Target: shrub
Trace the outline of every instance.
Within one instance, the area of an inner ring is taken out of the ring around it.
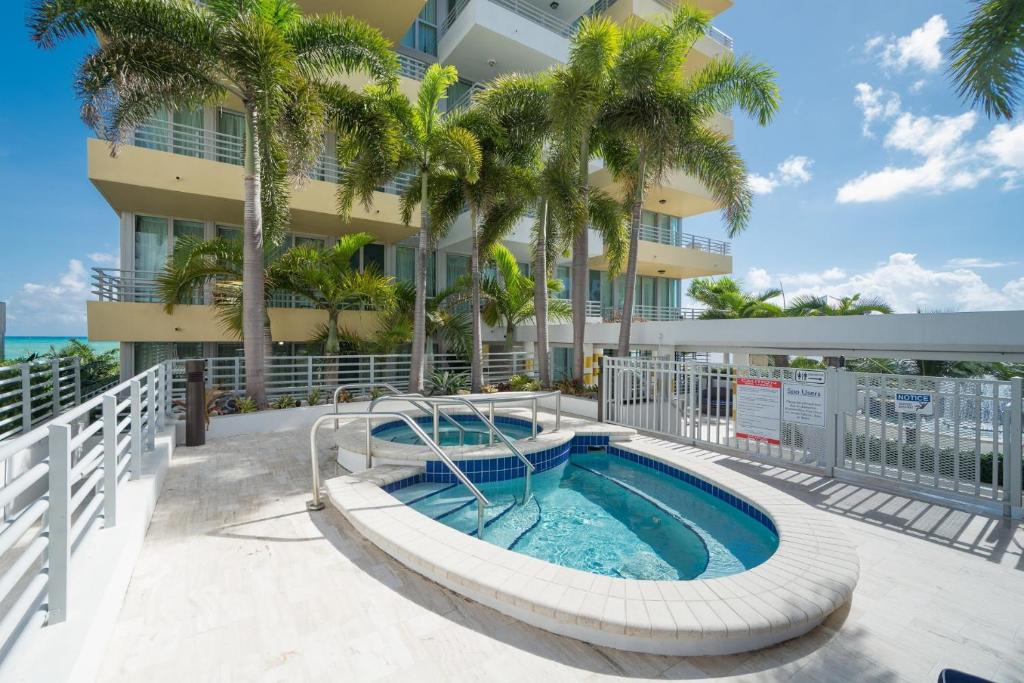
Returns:
[[[496,393],[500,390],[496,385],[488,384],[482,387],[482,392],[490,394],[491,393]]]
[[[286,394],[281,396],[271,403],[271,407],[275,409],[280,409],[293,408],[298,406],[298,402],[293,396]]]
[[[236,399],[236,408],[238,413],[252,413],[257,411],[258,407],[254,399],[247,396]]]
[[[469,378],[467,373],[463,373],[446,371],[436,371],[429,377],[429,383],[432,395],[451,395],[456,394],[465,389],[469,383]]]
[[[307,395],[307,402],[309,406],[313,406],[321,404],[322,395],[321,390],[317,388],[313,388]]]

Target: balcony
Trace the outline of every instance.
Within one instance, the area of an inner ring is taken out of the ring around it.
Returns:
[[[242,137],[217,131],[214,124],[202,128],[164,121],[141,124],[112,157],[107,141],[92,139],[88,141],[89,177],[115,210],[218,221],[231,224],[241,224],[243,219]],[[407,238],[418,227],[419,215],[414,215],[411,227],[401,224],[399,194],[409,186],[413,176],[404,172],[379,189],[369,210],[357,202],[353,207],[351,221],[342,225],[336,210],[336,185],[345,173],[328,148],[309,172],[312,181],[294,188],[291,200],[293,225],[317,234],[336,235],[366,230],[389,242]]]
[[[731,244],[725,242],[676,230],[641,224],[637,253],[638,275],[684,279],[688,278],[727,274],[732,272]],[[591,269],[604,270],[608,269],[608,262],[601,244],[599,254],[590,256],[588,264]],[[593,243],[596,233],[591,233]]]
[[[632,322],[656,322],[699,319],[705,309],[670,306],[642,305],[634,305]],[[595,319],[605,322],[620,322],[622,318],[622,307],[608,306],[597,300],[587,300],[586,311],[587,318]]]
[[[569,37],[575,29],[578,17],[587,11],[589,0],[563,0],[556,10],[549,10],[547,4],[525,0],[459,0],[451,5],[447,16],[440,25],[439,61],[459,65],[460,75],[474,81],[487,81],[499,74],[510,72],[537,72],[566,61],[568,57]]]
[[[196,342],[201,341],[234,342],[238,339],[223,326],[212,303],[212,290],[198,290],[188,301],[176,306],[172,314],[167,314],[159,296],[156,271],[93,268],[92,291],[97,300],[87,302],[88,337],[95,341],[153,341]],[[315,337],[317,330],[326,320],[326,313],[313,309],[307,299],[285,292],[273,292],[268,307],[272,336],[275,341],[304,342]],[[375,329],[377,317],[376,311],[352,309],[341,312],[340,326],[356,333],[368,333]]]
[[[639,232],[640,240],[659,243],[671,246],[704,251],[712,254],[731,255],[731,246],[729,242],[712,239],[708,237],[690,234],[667,228],[651,225],[641,225]]]

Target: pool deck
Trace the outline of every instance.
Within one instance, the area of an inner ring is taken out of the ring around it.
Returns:
[[[737,655],[687,658],[627,653],[544,632],[452,593],[404,567],[362,537],[332,508],[309,514],[303,505],[309,496],[308,432],[300,430],[236,437],[177,452],[102,666],[100,680],[196,681],[393,680],[416,681],[502,680],[716,679],[774,681],[933,681],[942,667],[961,668],[997,681],[1024,681],[1024,529],[1005,520],[685,446],[671,445],[681,456],[746,475],[823,511],[857,545],[861,577],[852,602],[805,636],[759,651]],[[335,463],[324,460],[321,469],[325,479],[338,475]]]

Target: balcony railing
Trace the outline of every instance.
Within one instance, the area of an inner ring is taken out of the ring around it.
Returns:
[[[711,39],[730,50],[734,49],[733,39],[728,35],[716,27],[710,26],[707,36]],[[617,2],[617,0],[599,0],[586,11],[583,16],[594,16],[605,12]],[[670,11],[674,11],[679,4],[678,0],[654,0]]]
[[[429,64],[410,56],[396,52],[399,65],[399,74],[415,80],[423,80]]]
[[[698,319],[705,309],[670,306],[634,305],[632,318],[634,322],[644,322],[686,320]],[[586,307],[586,317],[599,318],[604,322],[618,322],[622,320],[622,307],[606,306],[597,300],[588,300]]]
[[[131,141],[134,146],[236,165],[243,165],[243,137],[172,122],[153,121],[137,126]],[[332,154],[325,149],[309,172],[310,178],[332,183],[339,183],[344,173]],[[377,190],[391,194],[400,194],[409,187],[415,175],[403,172]]]
[[[159,271],[101,268],[94,267],[92,279],[93,286],[92,293],[100,301],[130,302],[139,303],[162,303],[158,282]],[[270,294],[269,307],[282,308],[312,308],[312,304],[304,297],[287,292],[277,291]],[[213,287],[198,289],[179,303],[197,305],[213,303]]]
[[[473,1],[486,2],[502,7],[562,37],[567,38],[574,32],[578,21],[568,21],[554,14],[523,0],[459,0],[450,6],[448,15],[440,27],[440,36],[445,35],[450,29],[462,12]]]
[[[675,229],[651,225],[640,225],[639,236],[641,240],[703,251],[716,254],[729,255],[731,251],[731,246],[729,242],[717,240],[702,236],[681,232]]]

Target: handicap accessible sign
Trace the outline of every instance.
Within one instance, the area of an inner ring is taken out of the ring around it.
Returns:
[[[895,395],[895,409],[897,413],[905,414],[929,416],[933,415],[933,396],[929,393],[911,393],[897,392]]]

